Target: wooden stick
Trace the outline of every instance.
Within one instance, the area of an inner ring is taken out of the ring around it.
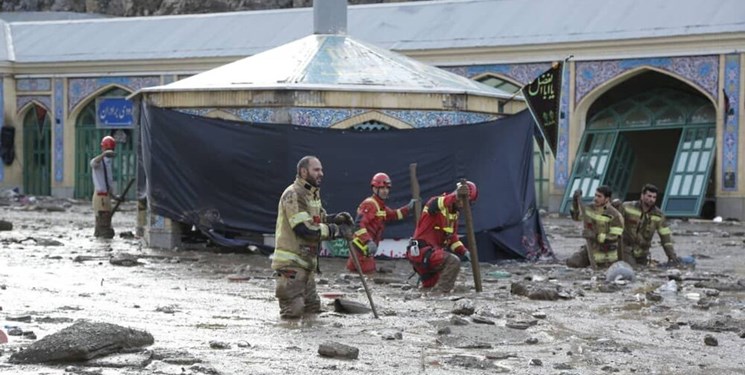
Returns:
[[[471,259],[471,262],[475,287],[477,292],[483,292],[480,272],[480,265],[478,259],[478,254],[473,223],[472,213],[469,200],[467,196],[459,198],[462,204],[466,223],[468,247]]]
[[[585,238],[586,242],[586,251],[590,264],[590,265],[593,270],[597,270],[598,268],[592,253],[590,243],[591,245],[590,239]],[[584,215],[585,215],[583,203],[581,197],[581,192],[579,197],[573,199],[577,203],[579,216],[581,220],[583,227],[583,231],[584,229],[585,219]]]
[[[412,198],[416,200],[414,207],[414,214],[415,222],[414,221],[415,228],[418,223],[420,218],[422,209],[422,205],[420,197],[420,187],[418,181],[416,167],[417,169],[417,163],[411,163],[409,166],[410,177],[410,181],[412,194]]]
[[[349,250],[353,260],[356,270],[357,270],[371,307],[373,314],[376,319],[379,319],[379,317],[374,304],[371,293],[366,283],[364,274],[362,272],[360,263],[353,245],[351,241],[347,240]]]

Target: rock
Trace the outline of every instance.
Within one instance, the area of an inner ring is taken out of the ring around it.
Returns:
[[[5,319],[9,321],[26,322],[31,322],[32,318],[31,315],[7,315]]]
[[[446,326],[447,327],[442,327],[438,329],[437,334],[439,335],[443,335],[450,334],[451,332],[451,328]]]
[[[542,366],[543,364],[542,360],[538,359],[531,359],[529,363],[530,365],[535,366]]]
[[[401,332],[392,330],[387,330],[382,333],[381,336],[383,340],[401,340],[403,337]]]
[[[538,339],[534,337],[531,337],[525,340],[525,342],[526,344],[533,345],[538,343],[539,341]]]
[[[528,328],[537,324],[537,320],[526,321],[522,321],[516,320],[515,321],[511,321],[506,323],[505,326],[509,328],[515,329],[524,330]]]
[[[65,245],[61,242],[56,240],[51,239],[37,238],[32,239],[35,241],[37,245],[46,247],[53,246],[62,246]]]
[[[153,344],[154,340],[152,335],[147,332],[108,323],[92,322],[84,320],[78,320],[72,325],[62,330],[36,341],[23,351],[12,354],[8,362],[18,364],[41,363],[63,361],[83,361],[111,354],[123,349],[141,347]]]
[[[458,300],[455,307],[451,312],[454,314],[459,315],[469,316],[475,313],[475,309],[473,301],[469,300]]]
[[[20,328],[16,326],[6,326],[8,336],[22,336],[23,334],[23,330]]]
[[[65,373],[69,373],[83,375],[99,375],[103,373],[103,369],[89,369],[81,367],[75,366],[67,366],[64,370]]]
[[[723,282],[716,280],[708,280],[706,281],[701,281],[694,284],[695,287],[702,288],[715,289],[721,291],[745,291],[745,280],[739,280],[736,282]]]
[[[402,280],[396,278],[382,277],[375,277],[372,281],[376,284],[381,284],[385,285],[386,284],[401,284]]]
[[[650,292],[646,292],[645,295],[646,299],[653,302],[658,302],[662,300],[662,296],[659,293],[651,291]]]
[[[143,264],[138,261],[138,257],[134,255],[122,253],[123,254],[117,254],[113,256],[109,259],[109,263],[113,265],[128,267],[136,266]]]
[[[202,362],[202,360],[197,358],[191,357],[166,357],[168,358],[163,358],[162,361],[169,364],[180,365],[191,365]]]
[[[510,290],[511,294],[525,296],[532,300],[542,300],[553,301],[561,298],[559,291],[560,286],[542,282],[529,282],[523,281],[521,282],[512,282]]]
[[[358,348],[334,342],[326,342],[319,345],[318,354],[324,357],[338,358],[353,359],[357,359],[359,354],[359,350]]]
[[[215,349],[230,349],[231,345],[228,343],[216,340],[211,340],[209,343],[210,348]]]
[[[219,375],[220,373],[219,371],[214,368],[210,366],[204,365],[200,363],[201,364],[196,364],[189,367],[189,371],[190,369],[192,373],[200,373],[210,375]]]
[[[702,322],[696,322],[691,324],[691,330],[699,330],[717,332],[739,332],[745,329],[745,321],[741,320],[734,319],[730,317],[725,317],[721,318],[716,318],[712,319]]]
[[[32,340],[36,340],[37,338],[36,334],[32,331],[23,331],[22,336],[27,339]]]
[[[714,337],[711,335],[707,334],[706,336],[705,334],[704,341],[705,345],[710,346],[718,346],[718,340]]]
[[[675,280],[679,282],[682,282],[682,274],[680,270],[676,269],[671,269],[666,272],[666,276],[671,280]]]
[[[479,315],[473,315],[471,318],[474,323],[480,324],[495,325],[495,322],[489,319]]]
[[[450,319],[450,323],[456,326],[462,326],[467,325],[470,323],[468,321],[458,316],[452,316]]]
[[[518,354],[511,352],[489,352],[491,353],[486,353],[485,356],[487,359],[496,360],[502,360],[510,358],[516,358]]]
[[[491,360],[485,360],[478,357],[473,356],[461,355],[455,355],[445,360],[448,365],[455,366],[463,367],[469,369],[475,369],[490,370],[487,372],[492,373],[496,372],[498,373],[503,372],[507,372],[502,370],[500,366],[495,365]]]
[[[0,231],[9,231],[13,230],[13,226],[12,222],[1,220],[0,221]]]
[[[144,351],[139,353],[128,353],[111,355],[103,358],[98,358],[85,362],[85,366],[92,367],[119,368],[145,368],[152,360],[152,352],[148,351]]]
[[[545,319],[547,316],[547,314],[543,312],[534,312],[531,316],[537,319]]]
[[[632,267],[627,262],[623,261],[617,261],[610,266],[606,272],[606,282],[612,282],[620,280],[624,280],[632,282],[635,280],[635,273]]]
[[[334,300],[334,311],[338,313],[351,314],[363,314],[371,312],[371,308],[366,305],[356,302],[339,298]]]
[[[574,368],[570,365],[571,364],[566,363],[558,363],[554,365],[553,368],[557,370],[570,370]]]

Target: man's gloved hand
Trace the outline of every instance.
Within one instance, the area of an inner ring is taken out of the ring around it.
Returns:
[[[606,238],[606,234],[604,233],[599,233],[597,236],[597,242],[601,244],[603,244],[605,242]]]
[[[340,224],[339,226],[338,224],[339,232],[339,237],[345,238],[347,240],[351,240],[353,237],[353,228],[351,225],[347,224]]]
[[[354,225],[354,220],[351,215],[347,212],[340,212],[334,216],[333,221],[336,225],[346,224],[351,226]]]
[[[468,185],[464,183],[459,183],[457,187],[456,192],[458,197],[461,198],[463,197],[468,198],[470,194],[470,191]]]
[[[341,234],[339,226],[333,223],[329,223],[328,225],[327,223],[329,234],[329,238],[332,239],[336,239],[341,237]]]
[[[619,209],[622,205],[622,201],[620,199],[616,198],[611,201],[611,204],[614,208]]]
[[[107,158],[111,158],[115,156],[116,155],[114,151],[112,150],[106,150],[104,151],[103,151],[102,155]]]
[[[420,202],[420,199],[412,198],[409,203],[408,203],[406,207],[407,207],[409,211],[412,211],[414,208],[416,204],[416,203]]]
[[[455,254],[459,257],[459,258],[461,262],[470,262],[470,252],[467,250],[465,250],[462,254],[458,253]]]
[[[580,199],[582,195],[582,190],[580,189],[578,189],[573,192],[573,199],[575,200]]]
[[[377,244],[373,241],[372,240],[368,241],[366,245],[367,247],[367,252],[365,255],[370,257],[374,257],[377,254],[378,248]]]

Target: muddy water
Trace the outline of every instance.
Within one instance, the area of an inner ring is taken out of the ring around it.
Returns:
[[[42,337],[68,326],[74,319],[85,318],[148,330],[156,339],[151,349],[158,358],[145,368],[100,368],[102,374],[181,374],[185,373],[262,374],[312,373],[316,374],[376,373],[427,374],[477,373],[586,374],[596,373],[651,374],[743,374],[745,341],[737,332],[714,332],[691,330],[691,323],[727,316],[745,321],[744,293],[723,291],[704,307],[692,296],[706,297],[703,289],[694,287],[695,281],[682,281],[680,291],[666,295],[658,302],[648,300],[645,293],[667,283],[666,270],[652,270],[639,273],[636,282],[609,290],[601,288],[604,273],[569,269],[558,263],[483,265],[484,292],[475,294],[469,266],[465,263],[459,284],[466,286],[453,296],[422,296],[408,279],[410,268],[403,260],[378,262],[393,272],[380,276],[397,281],[391,285],[369,282],[381,320],[368,315],[342,315],[330,311],[298,322],[279,321],[268,258],[261,255],[179,250],[159,251],[143,248],[137,239],[94,240],[87,203],[74,201],[64,212],[40,212],[15,204],[0,208],[0,218],[14,222],[15,231],[0,233],[0,326],[15,325]],[[745,277],[745,259],[742,255],[745,230],[741,225],[677,222],[672,226],[679,255],[699,255],[696,271],[683,271],[683,275],[731,280]],[[343,272],[344,259],[323,259],[318,292],[343,292],[344,298],[366,303],[365,294],[356,276]],[[547,218],[546,226],[559,259],[567,258],[581,243],[576,223],[560,218]],[[510,283],[531,279],[559,285],[573,298],[554,301],[534,301],[510,294]],[[0,345],[0,372],[18,374],[63,374],[65,366],[11,365],[6,362],[10,354],[33,341],[12,335],[8,344]],[[327,359],[317,356],[319,343],[333,341],[360,348],[358,360]],[[478,324],[465,315],[466,325],[452,325],[453,307],[465,301],[472,303],[477,314],[494,324]],[[113,220],[117,232],[134,230],[134,208],[129,206]],[[138,266],[126,267],[109,264],[108,256],[125,253],[140,254]],[[161,360],[165,357],[190,357],[199,364],[173,365]],[[709,333],[718,340],[718,346],[705,346],[703,337]],[[31,322],[7,321],[8,316],[31,315]],[[229,349],[212,349],[209,341],[228,343]],[[508,279],[487,276],[494,271],[510,272]],[[62,246],[43,246],[43,240],[58,240]],[[527,329],[510,328],[516,322],[529,322]],[[401,332],[401,339],[383,340],[392,332]],[[450,327],[450,334],[437,334],[439,327]],[[662,249],[655,247],[654,256],[662,261]],[[89,260],[73,262],[77,256],[87,256]]]

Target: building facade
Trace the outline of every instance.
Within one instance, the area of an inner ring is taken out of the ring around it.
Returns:
[[[556,155],[536,156],[537,186],[544,207],[552,211],[564,210],[570,192],[581,187],[587,199],[598,184],[610,184],[620,197],[633,199],[644,183],[651,182],[663,189],[661,207],[671,216],[718,216],[745,220],[745,178],[742,171],[745,136],[739,126],[745,119],[743,114],[745,29],[745,4],[732,0],[715,0],[704,9],[694,0],[672,2],[661,0],[615,2],[594,0],[556,1],[543,0],[502,2],[473,0],[420,2],[349,7],[349,35],[509,92],[520,88],[548,69],[553,61],[569,58],[564,73]],[[115,170],[120,185],[135,175],[134,123],[127,120],[132,108],[122,99],[144,88],[165,85],[303,37],[312,31],[311,9],[120,19],[91,19],[5,23],[1,33],[7,43],[0,50],[2,113],[3,125],[14,129],[14,161],[0,165],[0,188],[20,188],[24,193],[86,198],[91,188],[87,161],[98,152],[98,142],[103,134],[112,134],[121,142]],[[276,112],[273,108],[234,108],[227,110],[199,109],[205,114],[252,121],[289,122],[307,126],[416,127],[436,126],[462,122],[464,114],[457,111],[377,111],[308,107]]]

